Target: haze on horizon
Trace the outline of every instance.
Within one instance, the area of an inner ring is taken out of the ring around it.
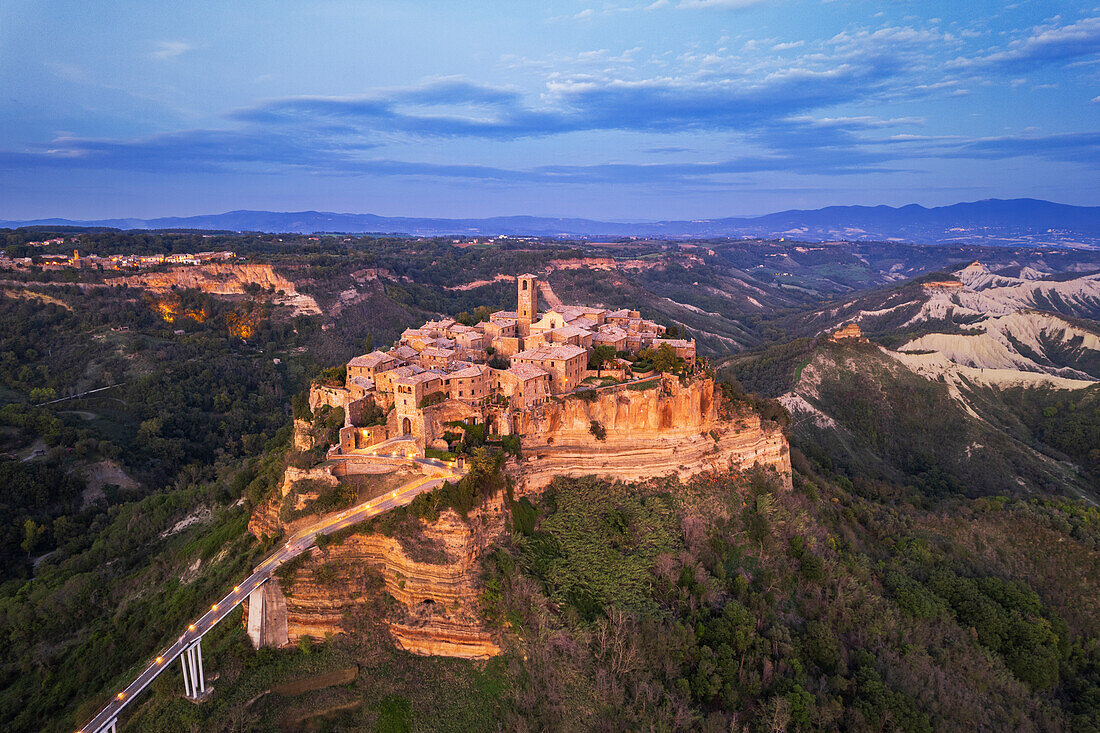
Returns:
[[[597,0],[544,3],[351,1],[217,3],[187,0],[172,7],[130,0],[97,5],[39,0],[5,0],[0,12],[0,219],[186,216],[240,209],[366,212],[390,216],[474,217],[519,214],[625,220],[713,218],[839,204],[939,205],[989,198],[1033,197],[1080,205],[1100,204],[1100,10],[1094,2],[1034,0],[994,2],[823,0]]]

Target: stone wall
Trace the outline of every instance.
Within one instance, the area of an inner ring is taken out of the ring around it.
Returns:
[[[334,408],[344,408],[346,413],[348,404],[351,400],[350,392],[346,388],[320,385],[312,385],[310,389],[309,404],[311,411],[315,411],[323,406],[328,406]]]

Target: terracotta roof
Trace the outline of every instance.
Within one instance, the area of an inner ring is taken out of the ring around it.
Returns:
[[[592,333],[588,330],[577,326],[567,325],[553,330],[550,333],[565,337],[589,335]]]
[[[398,346],[389,353],[397,359],[408,360],[414,358],[417,356],[416,350],[408,346]]]

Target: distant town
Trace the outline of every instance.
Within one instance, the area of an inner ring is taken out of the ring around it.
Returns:
[[[0,252],[0,269],[19,269],[35,267],[46,269],[83,268],[106,270],[126,270],[141,269],[165,265],[196,265],[215,262],[226,262],[238,260],[236,252],[228,251],[140,255],[134,254],[117,254],[105,256],[91,255],[82,255],[78,249],[74,249],[72,254],[45,254],[11,258]],[[63,245],[66,241],[63,237],[37,242],[31,242],[26,246],[39,247]]]

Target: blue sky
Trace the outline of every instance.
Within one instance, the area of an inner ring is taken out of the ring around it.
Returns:
[[[349,0],[199,2],[4,0],[0,4],[0,218],[191,215],[237,209],[318,210],[412,216],[560,215],[622,220],[717,217],[840,204],[942,204],[986,198],[1028,196],[1085,205],[1100,203],[1100,5],[1076,1],[662,0],[555,1]]]

